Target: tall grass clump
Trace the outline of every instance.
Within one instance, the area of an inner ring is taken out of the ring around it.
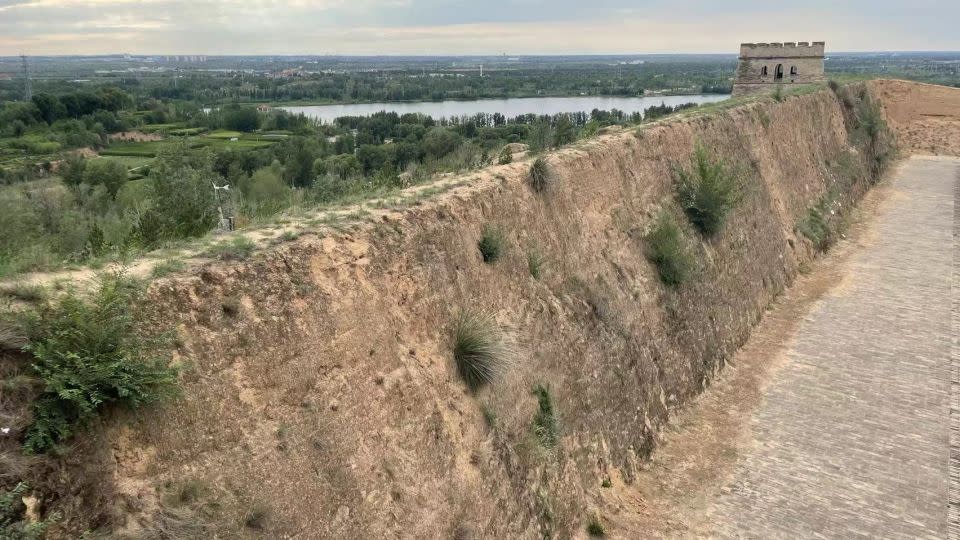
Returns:
[[[528,180],[532,189],[538,193],[544,193],[550,190],[555,182],[555,176],[550,166],[544,157],[539,157],[534,160],[531,166],[528,176]]]
[[[538,384],[534,389],[534,393],[538,401],[538,408],[533,421],[533,433],[539,444],[546,449],[552,449],[556,447],[559,441],[559,424],[554,407],[551,393],[548,387]]]
[[[830,205],[829,199],[825,199],[809,209],[806,215],[797,223],[797,230],[810,241],[818,251],[823,252],[827,251],[833,241],[834,236],[827,217]]]
[[[209,255],[220,260],[245,260],[252,254],[256,247],[256,243],[244,236],[237,236],[232,239],[215,245],[209,250]]]
[[[691,170],[675,167],[678,184],[677,191],[679,202],[693,225],[706,236],[713,236],[721,229],[728,214],[739,202],[742,196],[739,176],[732,168],[719,159],[713,160],[704,147],[698,145],[691,159]]]
[[[506,239],[502,231],[498,228],[489,225],[485,225],[482,231],[480,240],[478,243],[478,248],[485,263],[494,263],[504,254],[506,243]]]
[[[677,287],[687,280],[693,274],[694,262],[685,245],[682,232],[679,226],[670,214],[664,213],[657,221],[652,229],[646,236],[647,252],[647,258],[657,268],[660,279],[666,286]]]
[[[100,415],[112,404],[135,408],[156,401],[172,392],[176,384],[176,370],[168,367],[166,358],[158,353],[164,341],[158,338],[145,336],[138,327],[132,310],[142,296],[140,290],[120,274],[110,274],[101,277],[99,287],[87,294],[69,292],[45,305],[34,314],[24,317],[29,343],[24,349],[33,358],[32,369],[42,388],[33,405],[33,421],[27,430],[24,445],[27,452],[38,453],[47,451],[68,439],[80,428]]]
[[[528,266],[528,270],[531,276],[535,279],[540,279],[546,265],[546,257],[537,250],[531,250],[528,254],[527,258]]]
[[[492,315],[484,312],[461,311],[456,321],[454,331],[454,358],[458,372],[470,390],[475,391],[494,381],[505,373],[514,361],[515,351],[511,340],[496,323]]]

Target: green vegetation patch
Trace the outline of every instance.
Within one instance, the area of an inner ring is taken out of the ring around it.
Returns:
[[[484,312],[473,312],[464,310],[458,315],[454,327],[454,347],[453,354],[458,373],[470,390],[475,391],[504,375],[513,364],[515,356],[515,351],[511,340],[498,325],[491,314]]]
[[[68,291],[37,310],[20,316],[29,342],[25,349],[33,358],[31,368],[43,387],[33,404],[33,420],[26,432],[24,447],[28,452],[39,453],[47,451],[65,441],[111,406],[118,405],[134,408],[154,402],[173,393],[176,388],[177,370],[168,366],[168,358],[159,352],[165,344],[163,337],[147,337],[138,326],[134,310],[142,295],[140,288],[120,274],[102,275],[97,288],[86,294]]]
[[[533,190],[539,193],[544,193],[550,190],[556,182],[555,174],[545,158],[539,157],[534,160],[531,166],[528,176],[528,181]]]
[[[738,204],[742,197],[740,177],[733,168],[719,159],[711,158],[704,146],[698,145],[691,159],[691,168],[674,167],[677,180],[677,195],[681,206],[693,225],[702,233],[707,236],[715,235],[720,231],[729,212]]]
[[[209,250],[208,254],[213,257],[222,260],[244,260],[250,257],[257,245],[251,240],[244,236],[237,236],[229,240],[219,243],[215,245]]]
[[[690,278],[694,271],[695,263],[686,246],[682,231],[670,213],[664,212],[658,219],[646,237],[647,251],[647,258],[656,268],[661,281],[666,285],[672,287],[677,287]]]
[[[545,386],[541,384],[536,386],[533,391],[538,401],[538,407],[534,417],[532,427],[534,436],[539,444],[544,448],[549,449],[553,449],[558,445],[559,439],[559,422],[554,407],[552,395],[549,387]]]
[[[481,238],[478,244],[478,248],[485,263],[492,264],[501,258],[506,248],[506,239],[501,229],[490,225],[485,225],[482,231]]]

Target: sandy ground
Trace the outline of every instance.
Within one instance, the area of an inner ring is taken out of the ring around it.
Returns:
[[[960,155],[960,89],[900,81],[880,81],[876,87],[890,122],[898,136],[898,143],[903,153],[941,155]]]

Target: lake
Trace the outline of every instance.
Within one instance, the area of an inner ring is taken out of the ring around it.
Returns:
[[[276,107],[296,114],[302,113],[311,118],[320,120],[325,123],[332,123],[335,118],[343,116],[368,116],[381,111],[395,112],[399,114],[410,113],[421,113],[435,118],[469,116],[479,113],[499,113],[509,118],[529,113],[552,115],[558,113],[589,112],[594,109],[605,110],[618,109],[629,114],[656,105],[664,104],[673,106],[690,102],[701,104],[726,100],[730,95],[710,94],[694,95],[639,97],[612,97],[598,96],[490,99],[464,101],[410,102],[323,105],[319,106],[292,106]]]

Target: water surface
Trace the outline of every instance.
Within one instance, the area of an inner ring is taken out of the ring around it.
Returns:
[[[656,105],[664,104],[673,106],[690,102],[701,104],[726,100],[730,95],[710,94],[694,95],[643,97],[615,97],[595,96],[489,99],[462,101],[453,100],[434,102],[422,102],[350,104],[311,106],[286,106],[278,108],[297,114],[302,113],[311,118],[328,123],[341,116],[368,116],[381,111],[395,112],[399,114],[412,113],[422,113],[434,118],[470,116],[480,113],[499,113],[508,118],[530,113],[551,115],[560,113],[589,112],[594,109],[605,110],[618,109],[629,114]]]

